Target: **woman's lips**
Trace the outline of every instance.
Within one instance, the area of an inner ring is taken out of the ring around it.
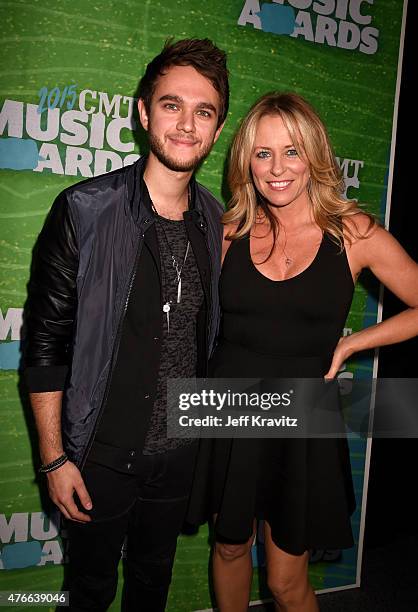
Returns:
[[[286,189],[292,183],[291,179],[286,181],[269,181],[268,184],[270,188],[276,191],[282,191]]]

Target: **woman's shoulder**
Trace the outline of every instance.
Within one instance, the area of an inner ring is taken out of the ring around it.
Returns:
[[[344,220],[344,225],[345,229],[344,236],[344,242],[352,267],[360,270],[367,267],[376,273],[382,265],[390,267],[392,261],[402,261],[404,255],[408,257],[399,243],[378,221],[371,216],[360,212]]]
[[[365,240],[365,239],[369,239],[376,235],[376,232],[379,233],[379,229],[383,229],[374,217],[370,214],[360,211],[355,214],[343,217],[342,221],[344,237],[346,241],[353,245]]]

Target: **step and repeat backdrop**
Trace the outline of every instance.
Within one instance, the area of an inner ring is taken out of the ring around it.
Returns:
[[[245,0],[158,0],[139,2],[131,0],[54,0],[0,2],[2,61],[0,72],[0,542],[0,590],[60,590],[66,561],[65,534],[60,529],[58,516],[47,503],[42,483],[36,476],[37,454],[36,439],[25,392],[19,378],[21,327],[32,248],[54,197],[64,188],[80,180],[132,163],[140,155],[135,92],[146,65],[160,50],[167,37],[208,37],[227,52],[231,87],[231,106],[226,126],[216,146],[200,170],[198,179],[226,204],[225,168],[228,146],[241,118],[259,95],[272,90],[296,91],[306,97],[319,111],[327,126],[345,178],[347,197],[357,199],[383,220],[388,207],[393,136],[406,4],[401,0],[277,0],[271,1]],[[358,507],[352,519],[356,545],[349,551],[311,550],[310,576],[315,589],[324,590],[359,585],[370,440],[353,436],[349,443]],[[209,547],[207,529],[180,538],[168,611],[187,612],[211,608],[207,568]],[[378,288],[369,279],[358,285],[344,332],[348,334],[376,322],[378,315]],[[374,365],[373,356],[345,364],[339,375],[348,394],[353,379],[372,378]],[[253,552],[256,569],[252,595],[254,602],[264,597],[262,543]],[[120,592],[111,610],[119,610]]]

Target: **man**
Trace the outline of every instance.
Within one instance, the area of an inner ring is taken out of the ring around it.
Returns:
[[[150,154],[133,165],[80,183],[63,191],[56,199],[35,247],[26,313],[27,334],[26,377],[40,442],[41,470],[46,473],[50,497],[68,520],[70,610],[106,610],[115,597],[121,546],[127,534],[127,572],[124,597],[127,610],[164,611],[177,539],[184,518],[193,473],[196,441],[166,438],[166,378],[203,376],[219,322],[217,285],[220,269],[222,207],[210,193],[193,180],[193,171],[207,155],[220,134],[228,109],[229,93],[225,54],[207,40],[190,39],[168,44],[149,64],[139,86],[139,118],[149,137]]]

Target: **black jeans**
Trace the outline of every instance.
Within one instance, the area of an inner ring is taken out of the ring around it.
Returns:
[[[169,588],[177,541],[184,519],[193,475],[196,443],[161,454],[141,456],[139,469],[136,475],[120,473],[101,465],[87,462],[82,473],[93,503],[91,523],[83,524],[68,520],[70,610],[74,612],[85,610],[100,612],[107,610],[116,595],[119,563],[122,545],[127,535],[126,564],[123,606],[126,611],[164,612]]]

